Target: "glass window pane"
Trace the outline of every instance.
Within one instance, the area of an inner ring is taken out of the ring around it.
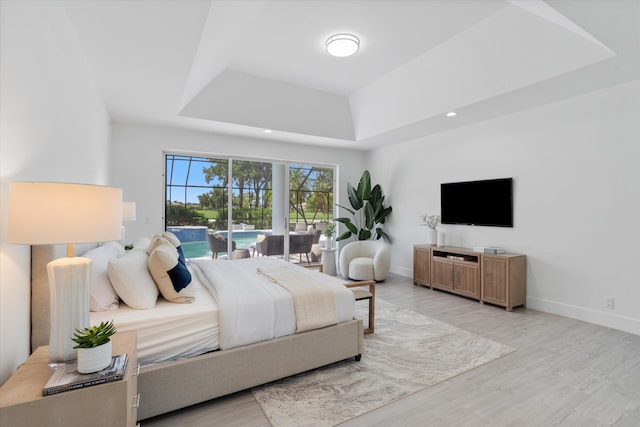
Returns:
[[[233,229],[233,240],[238,249],[255,247],[257,233],[269,234],[273,227],[273,191],[288,191],[284,188],[273,189],[273,163],[247,160],[235,160],[231,162],[233,170],[232,193],[232,207],[228,206],[229,159],[198,157],[166,154],[165,227],[176,234],[182,242],[186,257],[217,256],[210,251],[206,234],[212,229],[226,237],[229,229]],[[308,165],[296,164],[290,166],[290,203],[291,231],[298,228],[306,230],[310,224],[321,226],[333,218],[333,169]],[[231,207],[232,223],[228,224],[228,212]],[[221,256],[227,256],[226,251],[220,251]]]

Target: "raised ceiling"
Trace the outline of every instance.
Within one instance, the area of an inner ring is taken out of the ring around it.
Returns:
[[[290,1],[153,0],[143,1],[107,0],[71,1],[62,2],[86,55],[113,121],[148,123],[288,141],[363,149],[394,143],[496,117],[628,81],[640,78],[640,0],[542,1],[538,0]],[[360,52],[349,58],[333,58],[324,51],[324,40],[337,32],[355,33],[361,40]],[[455,118],[444,117],[451,109],[459,112]],[[265,128],[275,130],[267,136],[262,132]]]

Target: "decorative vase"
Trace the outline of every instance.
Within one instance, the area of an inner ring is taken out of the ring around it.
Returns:
[[[437,230],[434,228],[428,228],[427,235],[427,243],[431,245],[435,245],[437,242]]]
[[[444,231],[442,230],[438,230],[437,233],[437,246],[445,246],[445,239],[446,235]]]
[[[326,236],[326,247],[327,249],[331,249],[333,245],[333,238],[332,236],[328,236],[327,238]]]
[[[97,347],[89,348],[81,348],[77,349],[77,369],[79,373],[91,373],[100,371],[106,368],[111,364],[112,356],[112,344],[111,340],[106,343]]]

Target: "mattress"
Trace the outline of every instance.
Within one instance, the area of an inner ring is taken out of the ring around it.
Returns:
[[[140,364],[145,365],[199,355],[219,348],[219,319],[218,306],[208,290],[206,290],[192,272],[192,284],[195,297],[194,302],[187,304],[172,303],[167,301],[160,296],[154,308],[147,310],[140,310],[132,309],[122,302],[117,310],[90,313],[91,324],[97,324],[103,321],[113,321],[119,332],[137,332],[138,358]]]
[[[256,268],[278,265],[285,265],[296,269],[301,268],[283,261],[266,257],[233,260],[204,260],[192,261],[189,266],[195,298],[193,302],[185,304],[168,302],[160,295],[154,308],[147,310],[133,309],[122,302],[117,310],[90,313],[91,325],[113,320],[118,332],[137,332],[138,360],[143,366],[193,356],[220,349],[224,349],[296,333],[296,316],[292,298],[288,291],[257,274]],[[334,290],[338,322],[350,321],[354,315],[354,294],[345,287],[343,280],[311,270],[304,269],[305,274],[311,275]],[[233,292],[232,302],[227,299],[227,311],[221,311],[217,303],[219,296],[214,289],[208,289],[202,280],[207,280],[196,265],[202,262],[212,271],[215,281],[223,281]],[[261,310],[271,312],[267,322],[257,314]],[[242,289],[244,284],[250,284],[244,292],[234,293]],[[257,303],[250,307],[250,301]],[[221,327],[221,321],[227,325]]]

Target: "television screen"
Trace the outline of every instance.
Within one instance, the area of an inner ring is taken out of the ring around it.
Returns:
[[[441,184],[441,223],[446,224],[459,224],[506,227],[513,227],[513,207],[512,178],[504,178],[488,180],[447,183]]]

